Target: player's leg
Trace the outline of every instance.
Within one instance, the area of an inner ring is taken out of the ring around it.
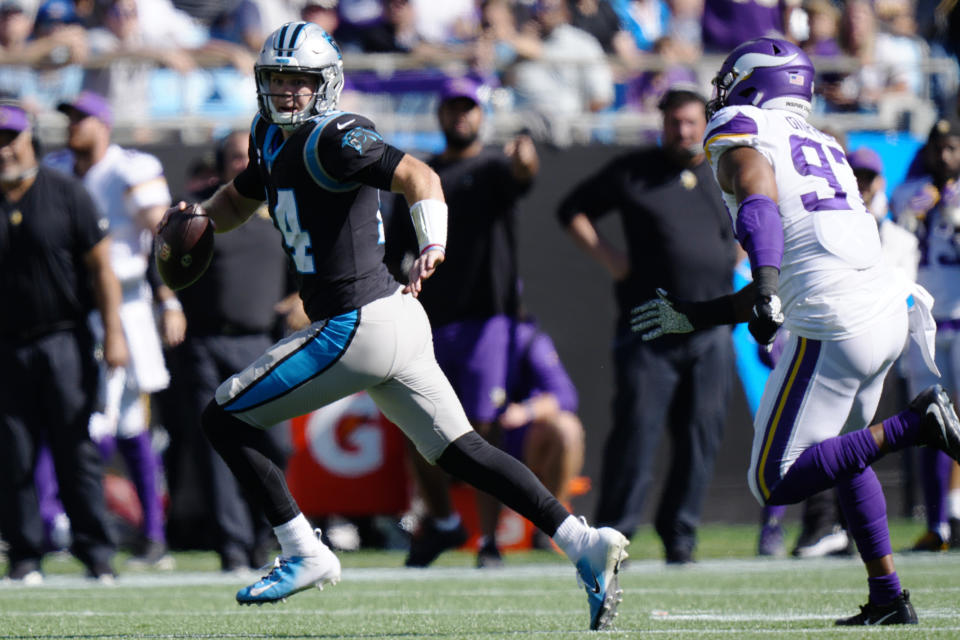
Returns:
[[[142,526],[143,544],[130,560],[131,564],[173,568],[173,558],[166,553],[165,522],[159,480],[163,472],[158,454],[153,450],[149,425],[149,397],[135,388],[126,387],[121,398],[116,445],[125,463],[128,474],[135,488],[143,510],[143,522]]]
[[[596,519],[598,525],[613,527],[631,538],[641,521],[643,506],[652,482],[652,474],[668,412],[669,398],[673,397],[679,378],[669,356],[674,346],[643,342],[639,334],[628,332],[618,336],[614,352],[616,386],[613,404],[613,426],[604,445]]]
[[[473,430],[452,388],[437,364],[430,344],[429,325],[420,303],[410,296],[402,296],[398,303],[382,310],[392,315],[404,340],[397,342],[397,367],[391,378],[367,390],[387,417],[401,428],[427,460],[433,461],[452,475],[493,496],[531,521],[553,539],[577,566],[579,574],[586,584],[591,608],[591,629],[604,628],[613,620],[620,597],[617,575],[628,541],[613,529],[595,530],[571,515],[522,463],[488,443]]]
[[[495,421],[507,397],[507,369],[510,352],[515,349],[515,320],[503,315],[447,323],[432,330],[434,350],[437,362],[452,386],[471,424],[478,433],[497,446],[500,433]],[[425,498],[427,513],[411,540],[410,551],[406,561],[407,566],[427,566],[442,552],[462,545],[467,540],[467,533],[460,520],[460,514],[450,508],[447,473],[417,457],[413,461],[419,487]],[[477,558],[478,566],[494,566],[502,564],[495,535],[500,509],[499,501],[483,493],[475,493],[475,501],[482,539]]]
[[[926,514],[926,529],[915,542],[912,548],[918,551],[939,551],[945,549],[948,538],[946,508],[950,469],[954,462],[947,455],[934,449],[925,449],[918,452],[920,481]],[[955,382],[957,369],[951,356],[952,346],[956,339],[956,331],[937,331],[935,362],[942,375],[940,379],[927,368],[917,344],[911,341],[905,355],[909,397],[915,397],[931,386],[941,381],[949,388]]]
[[[752,490],[767,504],[785,504],[797,502],[831,486],[839,486],[842,510],[868,570],[871,601],[864,610],[872,621],[876,606],[895,611],[884,620],[901,623],[914,622],[907,595],[901,596],[899,581],[893,566],[886,520],[885,501],[874,474],[867,467],[882,455],[871,430],[865,428],[876,409],[886,372],[901,350],[906,327],[904,318],[903,324],[880,323],[871,331],[846,341],[822,342],[799,337],[792,339],[771,377],[757,420],[750,478]],[[857,624],[861,617],[856,616],[839,623]],[[850,433],[836,436],[843,428],[852,429]]]
[[[213,446],[230,468],[246,495],[261,506],[279,541],[282,553],[273,571],[258,582],[237,593],[238,602],[245,604],[277,601],[311,586],[339,580],[340,566],[336,556],[321,542],[291,495],[282,471],[268,453],[271,446],[266,429],[284,420],[301,415],[372,385],[388,376],[394,361],[394,345],[398,340],[394,325],[386,318],[377,318],[379,300],[363,308],[320,322],[316,322],[273,345],[255,362],[223,383],[204,412],[202,419],[204,430]]]

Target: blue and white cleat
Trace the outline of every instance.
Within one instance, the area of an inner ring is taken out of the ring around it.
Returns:
[[[340,580],[341,566],[338,557],[323,544],[321,553],[315,556],[307,556],[277,557],[270,572],[253,584],[238,591],[236,597],[238,603],[243,605],[271,603],[283,600],[292,595],[315,585],[322,590],[324,583],[334,585]]]
[[[586,590],[590,611],[590,630],[607,630],[617,615],[617,608],[622,600],[623,591],[619,588],[618,575],[621,562],[628,557],[625,549],[630,543],[621,533],[612,528],[604,527],[597,530],[598,538],[576,564],[578,581]]]

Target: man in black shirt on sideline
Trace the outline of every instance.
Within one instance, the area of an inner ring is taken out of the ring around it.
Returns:
[[[608,270],[614,280],[619,311],[614,348],[615,377],[614,424],[605,444],[596,521],[632,537],[639,525],[662,435],[666,428],[672,441],[672,460],[654,524],[664,545],[667,563],[691,562],[701,509],[722,436],[730,390],[730,376],[716,374],[732,367],[734,357],[729,327],[721,327],[694,334],[670,336],[669,341],[644,342],[629,327],[630,309],[655,296],[659,287],[683,299],[709,299],[731,292],[736,249],[727,213],[701,145],[706,123],[705,100],[693,87],[678,86],[668,91],[659,105],[664,117],[662,144],[623,155],[575,188],[562,202],[557,215],[577,244]],[[596,230],[593,221],[612,211],[619,211],[626,244],[625,254]]]
[[[43,528],[32,477],[38,441],[49,443],[60,488],[60,496],[73,529],[72,553],[85,565],[90,576],[107,583],[115,577],[111,565],[115,545],[108,530],[102,482],[102,461],[87,429],[96,396],[97,369],[86,317],[95,305],[101,314],[105,331],[104,360],[110,367],[126,366],[129,355],[119,316],[121,287],[110,265],[108,221],[99,218],[92,199],[79,181],[38,165],[29,116],[19,106],[0,104],[0,295],[5,311],[0,316],[0,368],[4,373],[4,383],[0,387],[0,533],[9,545],[7,577],[29,583],[42,582]]]

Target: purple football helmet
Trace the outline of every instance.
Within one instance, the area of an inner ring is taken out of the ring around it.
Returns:
[[[734,49],[727,57],[712,82],[715,87],[715,97],[708,105],[708,114],[712,115],[716,110],[729,105],[751,105],[761,108],[782,109],[797,113],[805,118],[810,115],[814,84],[815,69],[806,53],[797,46],[785,40],[765,37],[761,37],[745,42]]]

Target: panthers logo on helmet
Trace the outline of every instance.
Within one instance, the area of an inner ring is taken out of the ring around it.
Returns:
[[[343,138],[341,143],[342,147],[350,147],[354,149],[361,155],[376,143],[382,141],[382,137],[374,131],[361,127],[356,127],[348,132]]]

